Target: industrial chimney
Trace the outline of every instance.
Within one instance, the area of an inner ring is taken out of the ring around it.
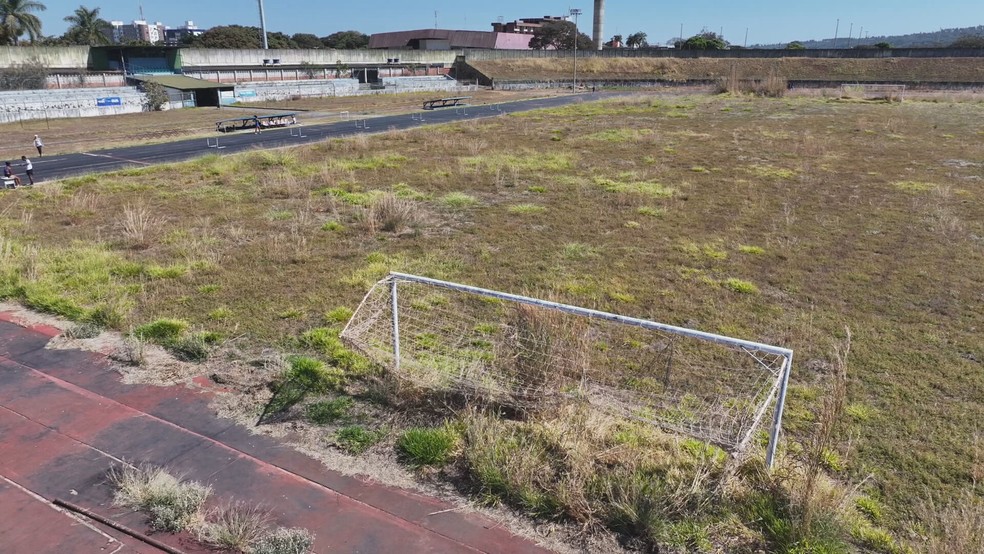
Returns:
[[[603,36],[604,12],[604,0],[595,0],[594,5],[593,38],[594,48],[597,50],[602,50],[602,46],[604,41]]]

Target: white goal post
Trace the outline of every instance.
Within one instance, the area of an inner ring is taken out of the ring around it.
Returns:
[[[903,102],[907,85],[901,84],[860,83],[841,85],[842,96],[847,98],[859,96],[865,99],[884,99],[890,102]]]
[[[502,404],[532,409],[565,399],[584,401],[596,409],[650,423],[721,447],[734,454],[744,451],[773,407],[765,465],[772,466],[778,441],[793,353],[790,349],[565,304],[402,273],[392,273],[371,288],[343,330],[341,339],[402,379],[426,389],[456,392]]]

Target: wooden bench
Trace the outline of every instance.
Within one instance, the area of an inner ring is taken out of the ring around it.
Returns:
[[[438,108],[461,106],[467,105],[462,102],[472,97],[453,97],[449,98],[434,99],[423,102],[423,110],[431,110]]]

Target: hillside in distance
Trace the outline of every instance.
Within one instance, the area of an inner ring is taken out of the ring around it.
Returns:
[[[930,32],[885,36],[848,37],[844,28],[840,29],[845,34],[836,39],[832,38],[817,40],[798,40],[805,48],[814,49],[837,48],[849,48],[861,45],[872,45],[885,42],[896,48],[929,47],[941,47],[948,46],[960,38],[971,36],[984,36],[984,25],[970,27],[946,29]],[[755,48],[785,48],[787,44],[762,44],[751,46]]]

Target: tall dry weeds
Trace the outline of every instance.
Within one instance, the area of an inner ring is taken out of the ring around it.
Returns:
[[[164,222],[163,218],[154,215],[152,210],[146,206],[127,204],[118,220],[117,225],[125,239],[134,246],[145,246],[160,229]]]
[[[365,212],[365,221],[371,233],[381,232],[400,233],[414,229],[423,222],[422,208],[412,200],[401,198],[393,194],[387,193],[374,198]]]
[[[801,461],[803,468],[802,478],[793,492],[793,501],[801,536],[810,536],[814,522],[827,503],[819,501],[822,496],[830,496],[818,494],[830,457],[835,450],[847,400],[847,364],[851,346],[851,333],[849,328],[845,328],[846,336],[843,342],[835,347],[833,352],[834,360],[829,384],[812,432],[803,451]]]

